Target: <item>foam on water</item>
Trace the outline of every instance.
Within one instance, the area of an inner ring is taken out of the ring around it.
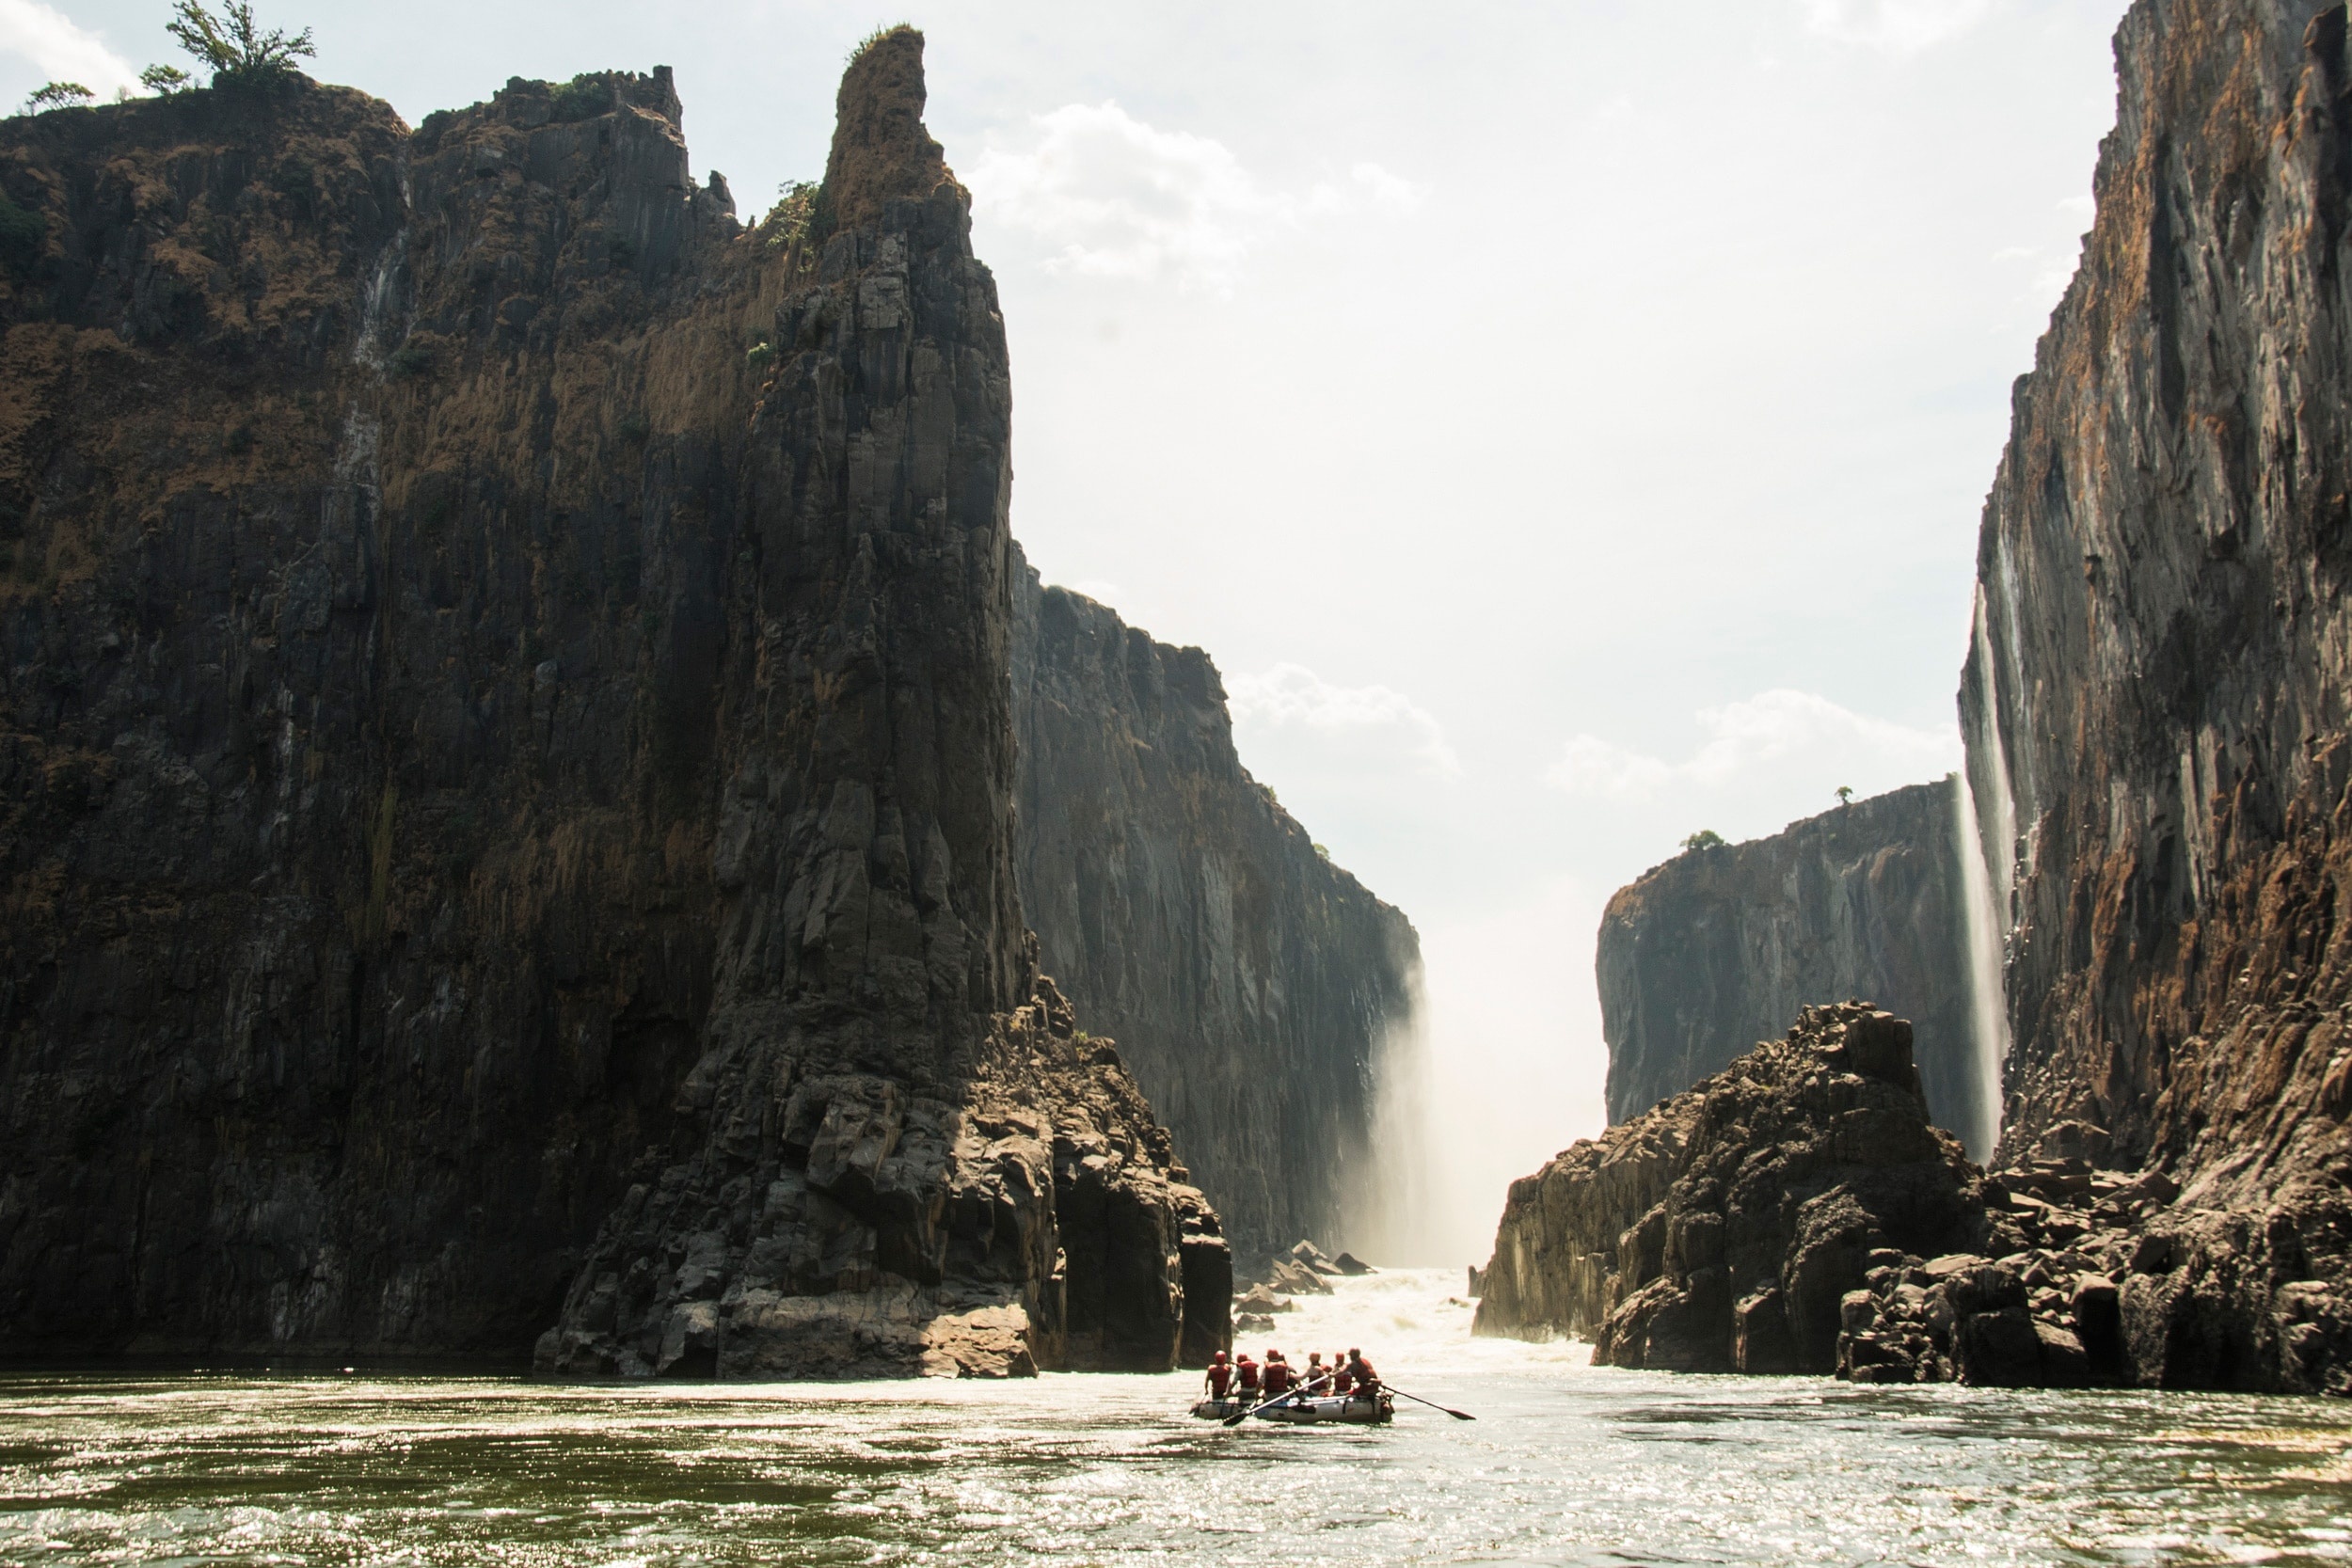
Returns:
[[[1361,1345],[1396,1386],[1475,1413],[1468,1423],[1406,1402],[1390,1428],[1223,1427],[1185,1417],[1198,1377],[1055,1375],[1009,1384],[561,1386],[498,1379],[16,1376],[0,1380],[0,1562],[554,1564],[1102,1562],[1308,1564],[1414,1562],[1999,1564],[2344,1561],[2352,1552],[2344,1490],[2352,1411],[2319,1402],[2188,1395],[1854,1388],[1825,1380],[1679,1377],[1590,1368],[1581,1346],[1471,1340],[1457,1273],[1375,1274],[1281,1315],[1270,1341],[1291,1352]]]

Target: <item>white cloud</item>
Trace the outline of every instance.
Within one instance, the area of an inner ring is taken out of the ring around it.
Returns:
[[[118,88],[137,86],[137,71],[104,43],[100,36],[83,29],[68,18],[39,0],[0,0],[0,51],[31,60],[45,80],[72,81],[88,87],[102,98],[112,97]]]
[[[1333,685],[1301,665],[1284,662],[1261,674],[1233,675],[1226,681],[1230,705],[1237,727],[1301,725],[1326,734],[1367,737],[1385,732],[1400,739],[1423,772],[1456,777],[1463,770],[1437,719],[1405,694],[1381,685],[1348,687]]]
[[[1843,42],[1863,44],[1893,54],[1915,54],[1969,30],[1992,13],[1994,0],[1803,0],[1807,24],[1812,31]]]
[[[992,147],[967,175],[981,215],[1028,230],[1057,248],[1045,266],[1049,272],[1150,281],[1168,275],[1184,289],[1231,290],[1251,247],[1267,234],[1331,217],[1410,212],[1422,199],[1422,189],[1372,163],[1357,163],[1344,181],[1319,182],[1304,193],[1285,192],[1259,181],[1221,142],[1179,131],[1164,131],[1135,119],[1112,101],[1096,105],[1072,103],[1032,119],[1039,138],[1026,152]]]
[[[1724,706],[1701,710],[1696,717],[1708,737],[1689,758],[1677,763],[1637,752],[1586,733],[1574,736],[1544,777],[1547,784],[1573,795],[1623,799],[1655,795],[1671,788],[1714,788],[1749,783],[1758,771],[1790,761],[1841,769],[1863,781],[1883,777],[1891,784],[1937,777],[1959,765],[1958,735],[1916,730],[1852,712],[1817,694],[1779,688]]]

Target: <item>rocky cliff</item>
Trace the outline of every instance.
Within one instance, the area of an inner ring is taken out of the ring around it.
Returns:
[[[1929,1108],[1935,1120],[1981,1151],[1993,1142],[1993,1113],[1975,1049],[1957,784],[1947,780],[1851,802],[1760,840],[1686,851],[1614,894],[1602,916],[1596,966],[1608,1058],[1607,1102],[1611,1121],[1621,1122],[1720,1070],[1757,1041],[1774,1037],[1808,1002],[1865,996],[1911,1020]]]
[[[2013,398],[2012,432],[1982,518],[1975,628],[1961,695],[1969,773],[2008,925],[2007,1150],[2022,1153],[2060,1123],[2078,1123],[2101,1164],[2154,1167],[2186,1185],[2166,1266],[2137,1284],[2182,1352],[2173,1378],[2229,1386],[2316,1387],[2340,1372],[2352,1314],[2344,1285],[2352,1264],[2352,929],[2342,919],[2352,886],[2352,66],[2344,8],[2217,0],[2139,0],[2118,33],[2119,115],[2096,170],[2097,216],[2079,269]]]
[[[1365,1245],[1370,1219],[1363,1207],[1377,1060],[1391,1030],[1406,1027],[1417,981],[1418,938],[1406,919],[1330,862],[1238,760],[1219,673],[1202,650],[1164,645],[1088,597],[1042,584],[1025,562],[1018,566],[1012,660],[1021,823],[1017,864],[1024,908],[1040,938],[1042,961],[1093,1028],[1117,1037],[1121,1057],[1166,1121],[1240,1251],[1255,1259],[1310,1235],[1338,1245]]]
[[[1857,1003],[1805,1009],[1783,1039],[1759,1045],[1699,1085],[1570,1148],[1512,1188],[1475,1323],[1482,1334],[1588,1336],[1600,1363],[1673,1370],[1830,1373],[1861,1384],[1965,1383],[2000,1386],[2191,1383],[2209,1373],[2201,1342],[2180,1334],[2169,1281],[2181,1247],[2176,1185],[2153,1171],[2127,1180],[2070,1154],[1989,1178],[1928,1121],[1907,1022]],[[2338,1356],[2317,1388],[2352,1389],[2352,1370]]]
[[[922,125],[921,36],[895,29],[851,62],[822,189],[744,230],[719,178],[693,185],[668,72],[527,83],[409,132],[385,105],[340,87],[206,92],[0,123],[0,184],[8,201],[0,387],[0,1354],[537,1354],[550,1370],[784,1375],[1164,1366],[1222,1339],[1224,1243],[1157,1120],[1038,972],[1014,887],[1008,370],[993,280],[969,251],[967,202]]]

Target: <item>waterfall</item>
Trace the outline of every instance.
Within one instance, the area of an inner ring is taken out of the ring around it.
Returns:
[[[406,281],[405,255],[409,235],[409,228],[404,224],[383,247],[361,291],[360,314],[353,347],[354,360],[381,373],[386,369],[389,350],[405,333],[404,300]]]
[[[2004,976],[2007,938],[2013,922],[2016,834],[2015,809],[1999,722],[1997,685],[1983,588],[1978,585],[1972,621],[1972,665],[1978,676],[1979,702],[1973,724],[1963,702],[1967,754],[1956,782],[1957,842],[1961,852],[1970,982],[1974,1066],[1979,1104],[1963,1137],[1973,1158],[1990,1159],[1998,1141],[2003,1105],[2003,1068],[2010,1043]],[[1991,794],[1989,814],[1979,812],[1972,781],[1979,764]]]
[[[1430,1111],[1438,1085],[1427,1028],[1428,1013],[1422,963],[1416,958],[1407,969],[1408,1005],[1404,1016],[1386,1019],[1374,1047],[1372,1139],[1347,1170],[1341,1241],[1345,1245],[1385,1264],[1449,1263],[1477,1244],[1447,1234]]]
[[[1965,931],[1970,982],[1972,1053],[1977,1095],[1962,1136],[1973,1159],[1989,1159],[1998,1140],[2002,1105],[2002,1070],[2010,1037],[2003,976],[2003,924],[1966,768],[1955,775],[1956,847],[1960,855],[1965,907]]]

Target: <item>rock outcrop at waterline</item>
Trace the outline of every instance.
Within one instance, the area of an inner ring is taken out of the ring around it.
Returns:
[[[1090,598],[1049,585],[1017,561],[1012,658],[1020,814],[1017,863],[1024,911],[1039,934],[1043,960],[1091,1027],[1117,1036],[1122,1058],[1175,1135],[1195,1180],[1214,1202],[1238,1251],[1255,1260],[1306,1234],[1362,1245],[1349,1199],[1369,1188],[1376,1069],[1391,1031],[1407,1027],[1419,969],[1418,937],[1406,918],[1334,864],[1239,762],[1220,675],[1204,651],[1162,644]]]
[[[1482,1271],[1478,1333],[1589,1337],[1604,1364],[1691,1370],[1829,1371],[1836,1365],[1841,1303],[1889,1255],[1948,1253],[1981,1243],[1986,1204],[1981,1179],[1952,1136],[1929,1123],[1907,1022],[1862,1003],[1808,1009],[1784,1039],[1763,1044],[1697,1086],[1559,1155],[1539,1173],[1513,1183],[1490,1263]]]
[[[2232,1217],[2175,1205],[2179,1190],[2157,1172],[2131,1179],[2096,1171],[2078,1151],[2056,1152],[1992,1178],[1965,1160],[1955,1139],[1929,1124],[1905,1022],[1861,1003],[1807,1008],[1783,1040],[1763,1044],[1697,1087],[1568,1150],[1512,1188],[1490,1265],[1479,1274],[1478,1333],[1590,1338],[1600,1363],[1673,1370],[1832,1373],[1860,1383],[1965,1382],[1983,1386],[2187,1385],[2210,1380],[2228,1308],[2207,1281],[2181,1273],[2198,1238],[2230,1227]],[[2069,1124],[2052,1141],[2065,1147],[2086,1131]]]
[[[2163,1283],[2165,1329],[2183,1348],[2165,1376],[2213,1387],[2343,1387],[2352,1361],[2352,929],[2342,918],[2352,879],[2352,313],[2341,283],[2352,262],[2352,58],[2344,7],[2212,0],[2139,0],[2118,32],[2119,119],[2098,161],[2098,211],[2080,268],[2013,396],[2012,432],[1982,517],[1974,637],[1960,696],[1971,782],[2008,921],[2007,1150],[2029,1149],[2053,1127],[2076,1123],[2099,1164],[2157,1171],[2189,1190]]]
[[[882,35],[851,63],[820,197],[743,230],[719,178],[692,184],[667,71],[527,84],[408,133],[387,106],[343,88],[193,93],[0,125],[0,184],[15,210],[0,316],[0,1354],[538,1354],[552,1370],[749,1375],[1165,1366],[1224,1341],[1230,1267],[1216,1224],[1133,1084],[1039,975],[1014,885],[1007,359],[992,278],[969,252],[967,203],[924,128],[920,35]]]
[[[1608,1059],[1607,1107],[1612,1122],[1625,1120],[1718,1071],[1820,997],[1868,996],[1909,1020],[1931,1115],[1981,1153],[1993,1141],[1993,1115],[1978,1071],[1955,779],[1864,799],[1794,824],[1772,837],[1683,852],[1615,893],[1606,908],[1598,933],[1596,968]]]

